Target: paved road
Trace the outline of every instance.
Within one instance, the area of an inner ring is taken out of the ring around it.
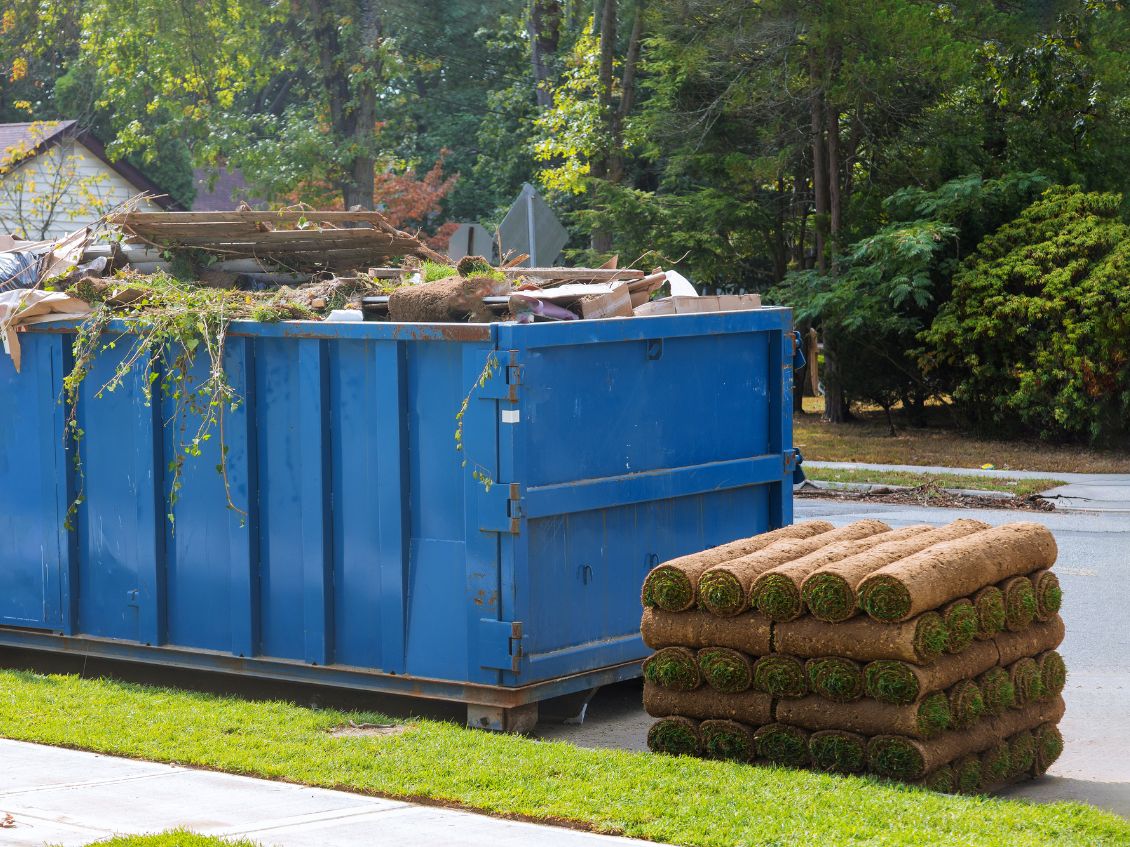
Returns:
[[[992,524],[1031,519],[1050,527],[1061,549],[1056,569],[1064,589],[1063,614],[1067,623],[1067,637],[1061,649],[1070,671],[1065,694],[1068,709],[1062,725],[1066,743],[1064,754],[1045,779],[1013,788],[1009,794],[1039,800],[1084,800],[1130,818],[1130,641],[1125,617],[1130,605],[1130,517],[1116,513],[1038,513],[990,510],[949,510],[901,506],[804,500],[796,502],[796,519],[825,518],[838,525],[866,517],[878,517],[897,527],[915,523],[941,524],[960,517],[978,518]],[[645,749],[646,730],[650,722],[640,706],[639,682],[614,686],[600,693],[590,706],[583,726],[541,725],[537,734],[586,746]]]

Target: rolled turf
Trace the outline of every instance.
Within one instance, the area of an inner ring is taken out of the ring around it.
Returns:
[[[882,624],[860,616],[834,625],[809,617],[773,625],[774,648],[781,652],[811,658],[834,655],[857,660],[887,659],[926,665],[942,654],[948,639],[948,632],[940,615],[931,611],[905,623],[894,625]]]
[[[866,749],[867,739],[861,735],[840,730],[823,730],[812,733],[808,742],[808,749],[812,767],[817,770],[834,773],[858,773],[865,769],[866,763]]]
[[[840,703],[852,702],[862,697],[864,692],[862,666],[857,662],[846,658],[834,656],[809,659],[805,662],[805,670],[810,690],[821,697]]]
[[[1046,622],[1036,622],[1022,632],[1003,632],[993,639],[999,652],[999,661],[1002,666],[1009,665],[1021,658],[1028,656],[1034,656],[1046,651],[1057,648],[1063,641],[1065,630],[1062,618],[1057,615]]]
[[[1018,522],[995,527],[937,545],[873,572],[862,580],[858,587],[860,605],[872,618],[885,622],[899,622],[926,611],[938,608],[957,598],[975,593],[986,585],[996,583],[1053,565],[1057,554],[1055,539],[1044,526],[1031,522]]]
[[[1005,628],[1011,632],[1018,632],[1024,630],[1036,619],[1036,596],[1031,580],[1024,576],[1017,576],[1009,579],[1000,584],[1005,606]]]
[[[1004,668],[995,667],[978,676],[977,681],[982,693],[984,703],[985,715],[996,716],[1015,706],[1015,694],[1010,675]]]
[[[1041,775],[1046,772],[1062,753],[1064,746],[1064,739],[1058,727],[1053,723],[1044,723],[1033,732],[1035,740],[1035,758],[1033,771],[1035,775]]]
[[[1011,772],[1011,764],[1009,746],[1006,740],[1002,739],[981,753],[982,775],[982,781],[984,785],[993,785],[1008,779]]]
[[[772,763],[790,767],[803,767],[809,764],[808,742],[809,734],[802,729],[779,723],[774,723],[762,727],[755,732],[758,756]]]
[[[1036,761],[1036,739],[1034,733],[1028,729],[1014,734],[1008,740],[1009,748],[1010,766],[1009,778],[1014,778],[1026,774],[1034,769]]]
[[[816,696],[778,702],[775,712],[777,720],[809,730],[823,730],[840,729],[864,735],[895,734],[915,738],[927,739],[936,736],[947,729],[952,718],[949,702],[944,693],[938,692],[910,705],[897,706],[868,700],[845,704],[836,704]]]
[[[667,611],[678,612],[693,608],[699,579],[703,572],[716,565],[763,549],[780,540],[790,538],[805,538],[832,530],[833,525],[825,521],[805,521],[748,538],[741,539],[700,552],[670,560],[652,569],[644,580],[641,598],[644,607],[656,606]]]
[[[677,691],[688,691],[696,689],[702,684],[703,680],[695,652],[683,647],[665,647],[645,659],[642,666],[642,673],[645,680],[666,688]]]
[[[952,728],[960,730],[969,728],[981,718],[985,711],[984,699],[980,687],[972,680],[960,680],[946,692],[949,702],[952,719]]]
[[[955,788],[957,792],[965,794],[974,794],[982,785],[982,766],[980,756],[976,754],[968,754],[961,757],[953,763],[955,779]]]
[[[672,755],[697,755],[701,748],[701,742],[698,722],[684,717],[675,716],[661,719],[650,727],[647,737],[648,748],[654,752]]]
[[[756,751],[753,729],[741,723],[729,720],[708,719],[700,724],[699,731],[702,755],[707,758],[732,761],[747,762],[754,758]]]
[[[962,680],[971,679],[997,665],[998,653],[994,642],[975,642],[962,654],[942,657],[929,666],[921,667],[909,663],[889,660],[878,660],[867,664],[864,669],[864,683],[866,695],[880,701],[895,704],[905,704],[912,703],[928,693],[947,689]]]
[[[754,582],[750,592],[749,604],[771,620],[778,622],[790,621],[800,617],[804,610],[801,586],[805,578],[817,569],[867,551],[880,544],[908,539],[932,529],[929,525],[921,524],[876,534],[862,539],[834,543],[793,561],[775,567],[760,575]]]
[[[933,791],[944,793],[953,793],[955,790],[955,780],[953,768],[948,765],[944,765],[922,779],[919,783],[921,786]]]
[[[1055,650],[1050,650],[1036,657],[1039,670],[1042,690],[1045,697],[1053,697],[1061,694],[1065,686],[1067,671],[1064,661],[1060,653]]]
[[[1062,599],[1062,590],[1057,576],[1051,570],[1042,570],[1030,575],[1033,584],[1036,598],[1036,619],[1040,621],[1048,621],[1060,611]]]
[[[753,683],[753,662],[741,652],[725,647],[707,647],[698,651],[697,658],[702,677],[710,687],[721,693],[732,694],[743,692],[750,688]]]
[[[715,646],[728,647],[750,655],[768,655],[771,651],[771,622],[760,614],[748,613],[729,618],[720,618],[701,610],[693,610],[675,613],[657,609],[645,609],[641,621],[641,634],[646,645],[654,649],[670,646],[681,646],[696,648]]]
[[[1005,610],[1003,593],[997,586],[987,586],[973,595],[973,602],[977,616],[977,626],[976,639],[985,640],[992,638],[1005,629]]]
[[[804,666],[800,660],[795,657],[784,655],[772,655],[759,658],[754,665],[753,676],[753,685],[756,690],[779,697],[788,698],[804,697],[808,692],[807,680]]]
[[[857,540],[891,530],[888,526],[880,521],[867,519],[808,538],[781,540],[757,552],[714,566],[702,573],[698,587],[698,605],[711,613],[724,617],[739,614],[749,608],[749,597],[754,581],[765,572],[782,564],[796,560],[831,544],[843,541]]]
[[[1026,657],[1016,661],[1007,668],[1015,692],[1016,708],[1022,708],[1032,702],[1044,699],[1044,693],[1039,666],[1034,658]]]
[[[737,694],[722,694],[706,686],[690,692],[675,692],[644,681],[643,704],[646,712],[653,717],[659,718],[678,715],[698,719],[727,719],[754,726],[770,723],[774,720],[772,712],[773,701],[770,695],[750,690]]]
[[[962,652],[974,642],[978,627],[978,620],[976,610],[971,600],[965,598],[961,598],[943,607],[941,614],[947,629],[948,637],[946,648],[946,652],[953,654]]]
[[[817,569],[805,578],[801,587],[803,600],[810,613],[818,619],[827,622],[841,622],[855,616],[859,610],[857,587],[864,578],[873,572],[940,543],[959,538],[988,528],[987,524],[975,520],[961,519],[942,527],[918,534],[908,539],[882,544],[869,551]]]

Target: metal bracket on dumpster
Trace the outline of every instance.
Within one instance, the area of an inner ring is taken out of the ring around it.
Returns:
[[[792,484],[798,485],[806,481],[806,477],[802,467],[803,457],[800,450],[796,448],[793,448],[784,452],[784,471],[786,476],[791,472],[793,477]]]
[[[500,351],[494,354],[498,362],[499,370],[489,379],[485,383],[476,395],[483,399],[489,399],[502,400],[514,403],[518,402],[518,390],[521,384],[522,368],[517,362],[518,350]]]
[[[523,624],[519,621],[501,621],[489,619],[480,619],[479,648],[480,665],[485,668],[490,668],[518,672],[523,651],[522,643],[523,637]]]
[[[482,491],[479,501],[479,527],[482,531],[516,534],[520,532],[522,509],[520,485],[516,483],[493,483],[488,490]]]
[[[798,371],[805,367],[806,363],[806,358],[804,354],[804,346],[803,339],[799,330],[793,330],[790,334],[792,345],[793,367],[794,371]]]

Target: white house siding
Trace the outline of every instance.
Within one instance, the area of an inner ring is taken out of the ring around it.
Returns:
[[[82,227],[95,224],[102,215],[139,194],[141,189],[131,184],[80,142],[65,142],[49,148],[0,178],[0,231],[16,235],[19,231],[21,216],[17,210],[21,203],[24,210],[23,218],[29,231],[21,234],[33,240],[57,238]],[[43,210],[32,211],[35,202],[30,193],[32,187],[40,205],[50,205],[51,200],[56,200],[54,213]],[[145,211],[161,211],[156,204],[144,200],[138,208]],[[44,223],[50,215],[51,220],[44,229]]]

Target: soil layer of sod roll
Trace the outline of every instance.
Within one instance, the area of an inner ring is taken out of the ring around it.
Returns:
[[[1034,775],[1041,775],[1046,772],[1062,753],[1064,746],[1064,739],[1058,727],[1053,723],[1044,723],[1034,731],[1035,743]]]
[[[833,773],[858,773],[865,769],[866,763],[866,749],[867,739],[860,734],[838,730],[823,730],[815,732],[809,737],[808,748],[812,767],[816,770]]]
[[[753,662],[741,652],[725,647],[707,647],[698,651],[697,658],[702,677],[711,688],[725,694],[736,694],[747,690],[753,685]]]
[[[946,692],[952,716],[952,729],[967,729],[977,722],[985,712],[984,698],[980,688],[973,680],[966,679],[958,682]]]
[[[1048,621],[1060,611],[1062,600],[1062,590],[1058,578],[1051,570],[1041,570],[1030,575],[1034,587],[1036,602],[1036,619],[1040,621]]]
[[[934,737],[946,730],[951,722],[950,706],[946,694],[938,692],[910,705],[897,706],[870,700],[861,700],[853,703],[837,704],[816,696],[810,696],[794,700],[780,700],[776,707],[775,716],[781,722],[811,730],[841,729],[865,735],[894,734],[923,739]]]
[[[857,540],[891,530],[888,526],[880,521],[867,519],[805,539],[785,539],[757,552],[713,567],[703,573],[699,580],[698,591],[699,606],[714,614],[724,617],[739,614],[749,608],[750,592],[754,582],[761,574],[782,564],[796,560],[830,544],[844,541]]]
[[[752,760],[757,752],[753,729],[739,722],[728,720],[709,719],[701,722],[699,729],[702,755],[706,758],[744,762]]]
[[[1031,580],[1024,576],[1018,576],[1004,581],[999,586],[1003,595],[1005,610],[1005,626],[1008,631],[1013,632],[1023,631],[1035,620],[1037,604],[1035,592]]]
[[[670,646],[683,646],[693,648],[702,648],[712,646],[728,647],[750,655],[768,655],[771,651],[771,622],[759,614],[748,613],[730,618],[721,618],[700,610],[675,613],[657,609],[645,609],[641,621],[641,634],[646,645],[654,649]]]
[[[977,681],[982,693],[984,703],[985,715],[996,716],[1003,714],[1006,710],[1015,707],[1015,691],[1013,687],[1010,674],[1003,668],[995,667],[978,676]]]
[[[995,527],[940,544],[880,569],[864,578],[858,587],[860,605],[872,618],[885,622],[899,622],[925,611],[938,608],[955,599],[975,593],[985,586],[1051,566],[1055,561],[1057,550],[1054,538],[1044,526],[1031,522],[1018,522]]]
[[[1047,622],[1035,622],[1024,631],[1015,633],[1005,632],[998,635],[994,640],[999,652],[999,661],[1002,666],[1009,665],[1021,658],[1033,656],[1058,647],[1063,641],[1065,630],[1062,618],[1057,615]]]
[[[972,599],[977,616],[977,626],[976,639],[981,640],[988,640],[1005,629],[1005,611],[1003,594],[997,586],[987,586],[975,594]]]
[[[780,698],[795,698],[804,696],[809,692],[804,665],[798,658],[786,655],[772,655],[759,658],[754,665],[754,689]]]
[[[922,667],[903,662],[887,660],[877,660],[866,665],[864,669],[864,682],[866,695],[882,702],[896,704],[909,704],[930,693],[947,689],[962,680],[971,679],[997,665],[998,653],[994,642],[976,642],[963,653],[951,656],[945,656],[928,666]]]
[[[805,663],[805,670],[810,690],[819,696],[838,703],[847,703],[860,699],[864,693],[862,665],[850,659],[836,656],[808,659]]]
[[[647,737],[648,748],[654,752],[672,755],[698,755],[702,746],[698,722],[684,717],[674,716],[661,719],[650,727]]]
[[[948,632],[940,615],[932,611],[905,623],[893,625],[878,623],[868,618],[858,617],[836,624],[832,624],[808,617],[785,623],[775,624],[773,628],[774,649],[781,652],[811,658],[833,655],[863,661],[882,658],[925,665],[943,654],[948,638]]]
[[[642,666],[642,673],[645,680],[666,688],[677,691],[690,691],[698,688],[703,681],[696,655],[693,651],[683,647],[665,647],[645,659]]]
[[[644,709],[650,716],[658,718],[678,715],[699,719],[725,719],[756,726],[773,721],[772,707],[773,703],[770,695],[750,690],[737,694],[723,694],[706,686],[690,692],[675,692],[645,681],[643,696]]]
[[[772,763],[790,767],[803,767],[809,764],[808,740],[810,734],[802,729],[780,723],[774,723],[762,727],[755,732],[758,756]]]
[[[873,535],[862,539],[831,544],[798,559],[773,568],[760,575],[754,582],[750,594],[749,603],[765,616],[776,622],[790,621],[800,617],[804,610],[801,588],[804,579],[817,569],[870,550],[879,544],[911,538],[931,529],[930,525],[920,524]]]
[[[910,538],[881,544],[871,550],[820,568],[809,574],[804,580],[801,587],[803,600],[811,614],[821,621],[832,622],[846,621],[857,614],[859,610],[857,587],[864,578],[875,571],[943,542],[957,539],[988,528],[987,524],[975,520],[961,519],[945,526],[915,535]]]
[[[709,568],[719,564],[763,549],[782,539],[810,537],[834,529],[833,525],[825,521],[805,521],[755,536],[734,541],[697,553],[677,558],[661,564],[649,572],[643,584],[641,599],[645,607],[655,606],[668,611],[678,612],[692,608],[695,602],[699,577]]]
[[[1065,663],[1060,653],[1054,649],[1039,655],[1037,661],[1041,679],[1041,685],[1045,697],[1052,697],[1060,695],[1065,687],[1067,672]]]
[[[953,654],[960,653],[970,646],[975,639],[978,627],[978,623],[976,610],[971,600],[962,598],[946,605],[941,612],[948,634],[946,652]]]

